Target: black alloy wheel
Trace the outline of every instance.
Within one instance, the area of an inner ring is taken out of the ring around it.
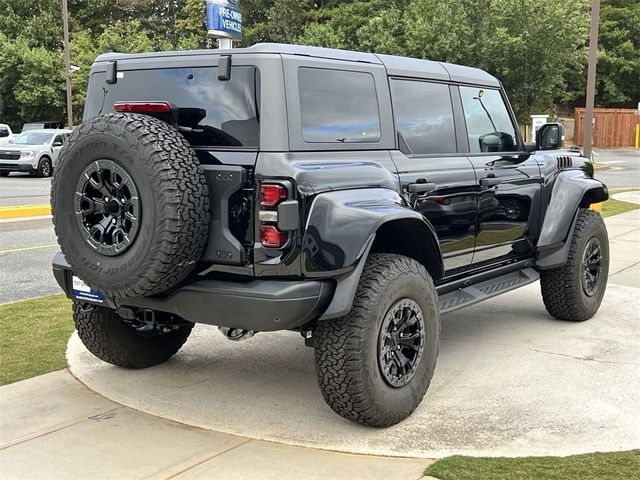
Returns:
[[[412,379],[416,372],[424,351],[424,343],[425,329],[423,315],[419,305],[413,300],[408,298],[403,298],[391,306],[384,319],[380,331],[378,351],[379,368],[386,382],[391,386],[397,388],[404,386]]]
[[[582,270],[581,274],[583,291],[587,296],[592,297],[598,290],[600,283],[600,278],[602,270],[603,258],[602,247],[598,238],[592,237],[587,244],[584,251],[582,262]]]
[[[109,256],[119,255],[128,249],[134,240],[139,228],[142,210],[136,185],[128,172],[114,161],[106,159],[101,159],[95,161],[86,167],[79,179],[76,187],[74,207],[76,218],[86,233],[86,239],[96,252]]]

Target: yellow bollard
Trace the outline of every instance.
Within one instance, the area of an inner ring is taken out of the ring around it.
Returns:
[[[640,124],[636,124],[635,129],[635,148],[638,149],[640,148]]]

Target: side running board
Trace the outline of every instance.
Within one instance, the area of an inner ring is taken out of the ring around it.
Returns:
[[[482,281],[478,283],[451,291],[440,295],[438,301],[441,314],[448,313],[471,305],[531,283],[539,279],[539,273],[531,268],[524,268],[519,270],[514,271],[492,278]]]

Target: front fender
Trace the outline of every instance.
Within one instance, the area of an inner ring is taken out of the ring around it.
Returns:
[[[608,189],[603,183],[588,176],[582,169],[561,171],[556,177],[549,204],[546,210],[537,246],[537,257],[536,266],[542,269],[553,268],[566,263],[566,257],[563,252],[569,249],[563,249],[568,242],[578,208],[587,208],[590,204],[606,200],[608,196]]]
[[[305,276],[314,277],[343,274],[352,270],[371,243],[379,227],[388,222],[401,219],[412,219],[417,220],[429,227],[434,236],[433,228],[427,223],[422,215],[408,207],[397,192],[384,188],[365,188],[328,192],[317,195],[312,203],[307,219],[302,245],[302,270]]]

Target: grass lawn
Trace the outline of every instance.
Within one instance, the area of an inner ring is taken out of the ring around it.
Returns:
[[[627,202],[624,202],[611,198],[612,195],[618,193],[636,190],[634,189],[611,189],[609,191],[610,199],[603,203],[603,208],[601,213],[603,217],[607,217],[623,213],[640,208],[640,205]]]
[[[426,469],[425,474],[444,480],[600,480],[627,480],[640,479],[640,449],[634,451],[607,453],[597,453],[564,457],[487,458],[481,458],[457,456],[450,457],[437,461]]]
[[[70,301],[62,294],[26,301],[0,305],[0,385],[28,378],[66,367],[65,353],[67,341],[74,329],[71,313]]]

